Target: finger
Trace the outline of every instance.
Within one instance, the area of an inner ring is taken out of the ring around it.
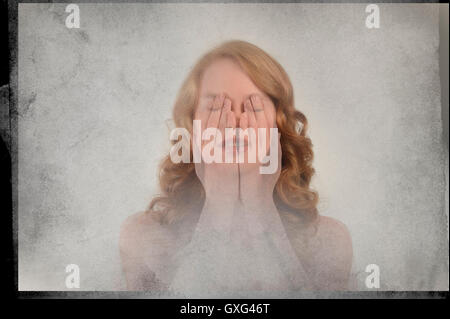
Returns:
[[[267,121],[266,116],[264,111],[264,107],[262,99],[256,94],[251,95],[251,101],[256,119],[256,123],[258,128],[266,128],[267,126]]]
[[[235,114],[230,109],[227,114],[226,133],[225,140],[229,143],[235,143],[236,139],[235,135],[236,121]],[[225,157],[226,163],[227,161],[227,156],[230,163],[234,162],[234,153],[232,147],[231,150],[226,150]],[[231,153],[226,153],[229,152]]]
[[[231,112],[231,100],[227,98],[225,98],[223,105],[218,127],[222,134],[224,133],[225,126],[226,128],[227,126],[227,121],[228,113]]]
[[[260,95],[264,109],[264,113],[266,117],[267,125],[270,127],[277,127],[276,120],[276,108],[273,102],[270,98],[262,97]],[[271,111],[269,110],[273,110],[273,112]]]
[[[277,127],[276,118],[276,111],[274,107],[274,112],[265,112],[266,119],[269,127]],[[267,110],[267,104],[264,104],[266,108]]]
[[[254,112],[253,107],[250,101],[250,99],[246,99],[244,103],[244,108],[246,113],[247,111],[248,122],[248,126],[256,129],[257,128],[257,124]]]
[[[201,122],[201,131],[203,132],[206,128],[211,114],[211,110],[213,106],[214,99],[208,99],[208,100],[203,103],[205,104],[202,104],[198,105],[197,109],[194,115],[194,119],[196,120],[200,120]]]
[[[220,94],[220,95],[215,97],[211,107],[210,110],[210,114],[208,120],[207,127],[209,128],[210,127],[217,128],[219,123],[222,107],[223,106],[224,94]]]
[[[231,101],[227,98],[225,98],[224,101],[222,108],[219,122],[218,127],[218,128],[222,137],[219,139],[216,134],[215,142],[219,145],[216,145],[221,148],[225,139],[225,126],[226,128],[228,114],[231,110]]]
[[[247,112],[243,112],[240,117],[240,127],[242,130],[246,130],[248,127],[248,117]]]
[[[265,114],[265,110],[263,102],[259,95],[255,94],[253,94],[250,99],[251,101],[255,116],[257,128],[264,128],[266,137],[265,138],[265,150],[263,145],[258,144],[258,150],[261,146],[266,153],[267,153],[270,147],[270,133],[267,127],[267,119]],[[259,132],[257,132],[258,136],[259,139]]]
[[[226,127],[232,128],[236,128],[236,118],[234,113],[230,111],[231,112],[228,112],[227,122]]]

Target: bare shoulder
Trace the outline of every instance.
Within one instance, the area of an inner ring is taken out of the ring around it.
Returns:
[[[170,264],[168,259],[174,250],[173,246],[175,242],[170,228],[158,222],[150,213],[144,212],[140,212],[130,216],[124,220],[121,226],[119,242],[119,246],[122,266],[126,279],[128,289],[135,290],[162,290],[166,285],[168,273],[166,265]]]
[[[348,289],[352,263],[353,253],[351,236],[349,231],[345,224],[333,218],[324,216],[320,216],[316,235],[311,238],[313,243],[311,248],[315,250],[312,254],[314,262],[317,270],[315,276],[316,285],[321,289],[330,290],[343,290]]]
[[[338,220],[331,217],[323,216],[319,216],[318,226],[316,235],[318,240],[325,244],[322,248],[326,247],[333,251],[341,253],[352,253],[352,242],[350,233],[346,225]],[[351,255],[348,257],[352,257]]]
[[[316,288],[320,290],[343,290],[348,289],[353,256],[352,240],[349,230],[345,224],[333,218],[320,215],[316,225],[307,229],[303,235],[302,239],[294,242],[293,245],[301,259],[307,271],[310,275],[315,284]]]

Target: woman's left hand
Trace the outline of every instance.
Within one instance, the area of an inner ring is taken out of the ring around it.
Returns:
[[[273,205],[273,190],[280,175],[282,154],[281,153],[280,134],[271,137],[270,132],[270,128],[276,128],[276,124],[274,116],[271,112],[265,112],[270,107],[274,108],[272,102],[267,98],[263,98],[258,95],[253,95],[244,102],[244,111],[241,116],[239,123],[242,130],[249,128],[254,128],[256,135],[256,144],[252,145],[250,140],[248,146],[247,155],[254,151],[256,152],[256,163],[248,163],[248,159],[243,163],[239,163],[240,187],[240,198],[243,206],[251,209],[266,208]],[[259,158],[259,154],[258,128],[265,128],[266,133],[265,149],[260,151],[266,155],[270,154],[270,161],[266,164],[262,163]],[[272,174],[262,174],[260,168],[267,164],[277,166]],[[276,139],[276,144],[271,142],[271,138]],[[277,155],[272,153],[277,151]],[[277,149],[273,149],[274,145]],[[275,163],[270,162],[275,161]]]

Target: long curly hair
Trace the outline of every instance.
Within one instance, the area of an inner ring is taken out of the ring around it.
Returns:
[[[173,118],[175,126],[186,128],[192,135],[192,129],[194,114],[198,101],[200,81],[204,70],[214,61],[219,58],[229,58],[236,62],[245,72],[257,87],[271,98],[276,110],[276,121],[278,129],[281,134],[282,164],[280,175],[273,192],[274,202],[280,213],[285,213],[308,224],[317,219],[318,214],[317,210],[318,194],[310,188],[310,181],[315,171],[312,165],[313,155],[311,139],[306,136],[308,124],[305,115],[294,107],[293,87],[287,74],[280,64],[260,48],[248,42],[237,40],[225,42],[203,55],[194,66],[183,83],[175,102],[173,110]],[[192,160],[192,144],[191,147],[191,163],[173,163],[168,154],[161,162],[159,172],[160,194],[151,201],[147,211],[157,216],[161,223],[170,223],[178,219],[189,209],[202,210],[205,198],[205,192],[201,183],[196,174],[194,164]],[[172,140],[172,145],[178,142]]]

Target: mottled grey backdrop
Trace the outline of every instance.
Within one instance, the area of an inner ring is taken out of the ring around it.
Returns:
[[[144,209],[157,189],[157,163],[169,149],[167,123],[176,94],[186,74],[202,53],[225,40],[240,39],[254,43],[276,58],[288,72],[295,89],[296,106],[308,116],[314,145],[317,174],[313,184],[321,195],[320,212],[345,222],[351,232],[354,248],[354,272],[359,274],[359,289],[364,289],[365,266],[374,263],[381,268],[381,290],[423,290],[448,289],[448,211],[444,206],[447,195],[444,167],[448,167],[442,136],[438,53],[439,46],[438,5],[381,5],[381,29],[365,28],[365,5],[259,4],[80,4],[81,29],[65,28],[65,4],[19,4],[18,115],[18,170],[19,290],[65,290],[65,265],[77,263],[81,271],[81,290],[114,290],[123,288],[124,282],[119,263],[118,240],[120,224],[129,215]]]

